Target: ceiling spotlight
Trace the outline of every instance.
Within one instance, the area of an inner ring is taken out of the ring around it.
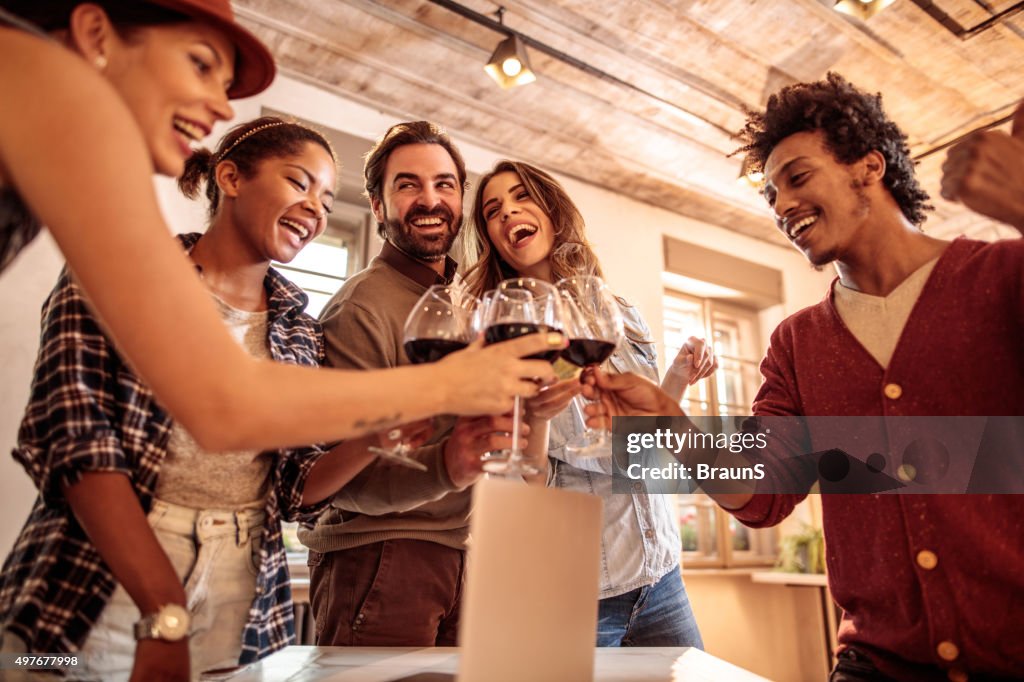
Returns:
[[[895,0],[833,0],[833,9],[844,14],[855,17],[862,20],[866,20],[886,7],[891,4]]]
[[[530,66],[525,46],[519,36],[513,33],[500,42],[484,68],[488,75],[500,86],[505,89],[534,82],[536,77]],[[499,23],[503,25],[504,7],[499,7],[497,12]]]
[[[763,186],[765,178],[763,171],[755,166],[751,157],[747,156],[743,160],[737,181],[742,184],[748,185],[756,189],[760,190]]]

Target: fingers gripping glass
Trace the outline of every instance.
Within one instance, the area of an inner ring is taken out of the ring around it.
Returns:
[[[531,278],[516,278],[501,282],[493,293],[485,294],[486,306],[482,316],[485,344],[492,344],[539,332],[561,331],[563,327],[561,298],[556,289],[546,282]],[[486,472],[513,475],[537,474],[538,470],[524,460],[518,445],[521,422],[520,397],[515,396],[513,414],[512,447],[507,460],[498,460],[485,455],[483,468]],[[541,359],[552,363],[559,357],[560,351],[556,349],[528,356],[532,359]]]
[[[434,285],[423,294],[410,312],[404,325],[403,348],[411,363],[420,364],[435,362],[454,352],[466,348],[475,336],[473,322],[478,303],[477,299],[458,287]],[[409,455],[415,449],[402,439],[402,432],[399,427],[388,432],[388,439],[400,441],[393,448],[369,447],[369,451],[391,461],[425,471],[426,466]]]
[[[562,358],[580,368],[597,367],[608,359],[624,337],[624,325],[618,301],[601,278],[593,276],[580,276],[563,279],[556,286],[563,299],[565,330],[569,338],[569,346],[562,351]],[[566,443],[566,453],[580,457],[605,456],[609,451],[610,433],[606,430],[585,428],[584,432]],[[585,424],[582,396],[575,396],[572,401],[573,409],[579,422]]]

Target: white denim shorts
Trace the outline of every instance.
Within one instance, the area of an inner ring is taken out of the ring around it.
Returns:
[[[199,510],[154,500],[148,521],[185,587],[188,606],[192,618],[189,644],[192,678],[197,679],[201,671],[236,666],[241,652],[242,633],[255,599],[256,581],[260,566],[265,513],[262,509],[226,510]],[[81,651],[86,670],[81,679],[128,680],[133,664],[135,648],[133,626],[141,617],[139,610],[123,588],[119,584],[92,630]]]

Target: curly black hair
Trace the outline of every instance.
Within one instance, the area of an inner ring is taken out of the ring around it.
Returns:
[[[928,203],[929,196],[918,183],[906,136],[884,113],[880,94],[871,95],[858,89],[836,72],[828,72],[826,80],[791,85],[770,96],[765,112],[748,112],[748,119],[739,137],[746,143],[736,153],[746,153],[748,168],[761,171],[773,148],[784,139],[798,132],[819,130],[823,132],[827,147],[839,163],[851,164],[875,149],[884,156],[886,163],[884,183],[909,221],[919,226],[926,220],[926,211],[934,208]]]

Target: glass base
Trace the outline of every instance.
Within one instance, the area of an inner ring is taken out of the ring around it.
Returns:
[[[510,450],[505,449],[503,450],[497,450],[484,453],[479,459],[485,464],[492,462],[507,462],[511,454]]]
[[[389,449],[372,446],[368,448],[368,451],[390,462],[421,471],[427,471],[428,467],[421,462],[408,456],[412,449],[404,444],[400,444],[394,448]]]
[[[516,476],[535,475],[539,473],[539,469],[527,463],[522,458],[504,457],[492,457],[488,459],[486,454],[482,459],[483,461],[482,468],[486,473],[507,476]]]
[[[588,430],[569,441],[565,446],[567,454],[581,458],[611,457],[611,443],[610,432],[603,430]]]

